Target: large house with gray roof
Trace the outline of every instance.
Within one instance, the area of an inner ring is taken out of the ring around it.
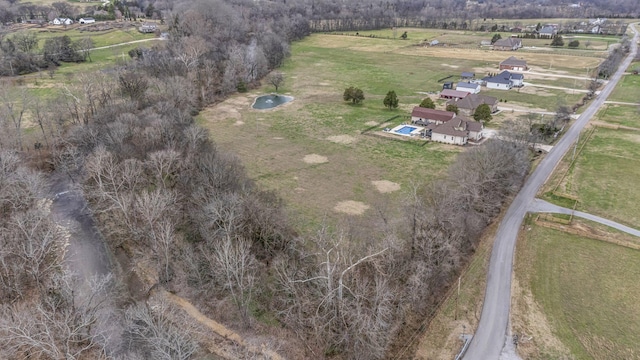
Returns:
[[[508,90],[514,87],[519,87],[523,86],[524,75],[520,74],[512,73],[508,71],[504,71],[499,74],[495,76],[490,77],[486,77],[482,79],[486,87],[490,89]]]
[[[492,113],[496,112],[498,104],[498,99],[495,97],[479,94],[471,94],[463,99],[457,100],[449,100],[445,105],[453,105],[457,106],[460,115],[472,116],[475,112],[478,106],[484,104],[488,105]]]
[[[501,39],[497,40],[493,45],[493,50],[506,51],[513,51],[517,50],[522,47],[522,40],[518,38],[510,37],[509,38]]]

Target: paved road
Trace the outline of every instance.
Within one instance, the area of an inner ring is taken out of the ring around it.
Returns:
[[[541,213],[549,213],[572,214],[577,217],[578,217],[600,223],[619,230],[635,236],[640,237],[640,230],[635,229],[610,220],[596,216],[591,214],[573,210],[555,205],[540,199],[535,199],[529,207],[529,211]]]
[[[530,176],[521,190],[512,203],[499,226],[493,248],[488,272],[485,296],[480,322],[469,348],[464,357],[465,360],[495,360],[499,358],[510,331],[508,327],[511,298],[511,285],[513,258],[516,240],[523,218],[539,189],[550,175],[562,157],[576,140],[586,124],[608,97],[630,63],[637,50],[638,32],[632,24],[632,29],[635,35],[631,45],[630,55],[625,59],[616,73],[611,78],[600,94],[568,130]]]

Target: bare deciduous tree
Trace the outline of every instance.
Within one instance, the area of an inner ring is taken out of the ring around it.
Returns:
[[[198,347],[196,343],[191,339],[190,335],[173,325],[165,313],[169,310],[165,304],[161,303],[150,308],[142,304],[135,305],[127,309],[125,316],[128,324],[127,331],[130,335],[134,346],[134,351],[144,358],[151,358],[161,360],[187,360],[197,351]]]
[[[281,72],[277,71],[274,71],[268,78],[268,82],[275,87],[275,92],[277,92],[279,87],[283,85],[284,83],[284,76]]]

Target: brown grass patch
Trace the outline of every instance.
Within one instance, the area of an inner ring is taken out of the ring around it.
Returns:
[[[400,190],[400,184],[386,180],[379,180],[377,181],[371,181],[371,182],[380,193],[387,193],[396,191]]]
[[[334,207],[334,211],[344,213],[351,215],[361,215],[370,208],[370,206],[361,202],[357,201],[347,200],[349,201],[344,201],[340,202]]]
[[[328,162],[328,161],[327,157],[316,154],[308,154],[310,155],[306,155],[303,159],[304,162],[308,164],[319,164]]]
[[[545,353],[551,353],[568,358],[571,352],[558,338],[553,335],[553,329],[538,303],[534,299],[530,289],[521,287],[518,279],[514,278],[512,282],[512,310],[511,314],[512,329],[512,333],[518,335],[520,339],[518,346],[518,353],[523,359],[536,358],[540,355],[539,351],[544,349]]]
[[[336,135],[334,136],[330,136],[326,139],[329,141],[340,144],[350,144],[354,142],[355,142],[356,138],[352,136],[348,135]]]

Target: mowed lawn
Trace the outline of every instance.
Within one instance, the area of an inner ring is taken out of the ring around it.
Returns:
[[[618,125],[636,128],[640,128],[640,108],[637,106],[614,104],[607,104],[600,109],[596,116],[596,120]]]
[[[614,101],[634,103],[640,103],[640,75],[627,74],[623,77],[610,96],[607,100]],[[640,68],[640,66],[636,63],[631,65],[631,69]]]
[[[551,328],[552,334],[570,353],[571,357],[558,350],[559,346],[552,346],[539,338],[532,339],[534,349],[529,359],[555,359],[564,358],[587,359],[635,359],[640,357],[640,344],[637,340],[640,329],[640,304],[637,300],[640,296],[640,251],[537,226],[532,225],[517,247],[516,260],[516,276],[521,286],[529,288],[535,302],[540,308]],[[527,333],[534,324],[515,323],[516,331]]]

